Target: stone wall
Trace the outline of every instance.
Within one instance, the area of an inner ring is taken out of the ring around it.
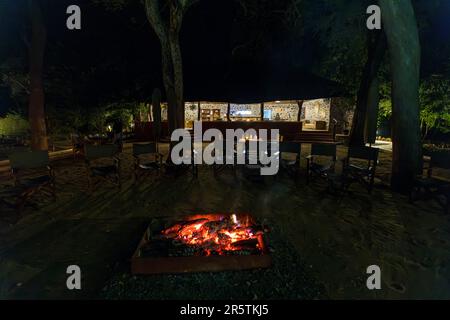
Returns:
[[[329,124],[330,118],[330,113],[331,99],[318,99],[314,100],[304,101],[302,108],[304,111],[302,120],[306,120],[311,122],[318,121],[323,121]]]
[[[230,113],[231,117],[235,116],[236,117],[240,117],[237,112],[244,111],[250,111],[251,113],[244,116],[242,117],[256,117],[260,118],[261,116],[261,104],[231,104],[230,107]]]
[[[298,112],[299,108],[297,102],[283,102],[279,103],[273,102],[271,103],[265,103],[265,110],[268,110],[272,111],[271,118],[271,120],[290,121],[297,121],[298,119]]]
[[[185,120],[186,122],[190,122],[197,121],[198,119],[198,102],[196,103],[186,102],[185,105]]]
[[[353,109],[349,99],[334,98],[332,99],[321,99],[304,101],[301,112],[301,120],[313,123],[317,121],[324,121],[329,125],[331,120],[335,119],[342,124],[343,129],[347,129],[351,121],[353,114]],[[275,121],[297,121],[298,117],[298,104],[295,100],[291,102],[269,102],[265,104],[264,108],[271,111],[271,116],[270,120]],[[237,116],[238,111],[249,111],[246,117],[261,118],[261,108],[260,104],[230,104],[230,117]],[[185,107],[185,113],[186,123],[198,120],[198,102],[186,102]],[[201,105],[202,110],[211,109],[220,109],[222,119],[226,121],[227,113],[227,103],[215,103],[203,102]],[[163,120],[167,120],[167,109],[163,105],[162,112],[162,116]]]

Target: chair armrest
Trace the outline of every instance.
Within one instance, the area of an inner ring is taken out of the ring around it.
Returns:
[[[113,158],[114,164],[117,168],[120,164],[121,160],[118,156],[114,156]]]
[[[139,166],[140,164],[140,160],[139,156],[133,154],[134,164],[135,168]]]
[[[49,173],[50,177],[54,178],[54,170],[53,168],[50,164],[46,166]]]
[[[11,175],[13,179],[14,183],[15,186],[19,185],[19,170],[17,169],[11,168]]]
[[[163,154],[159,153],[156,154],[158,160],[159,158],[159,162],[161,166],[162,165],[164,157]]]
[[[340,159],[340,160],[342,163],[344,168],[349,166],[349,162],[348,158],[343,158],[345,159]]]

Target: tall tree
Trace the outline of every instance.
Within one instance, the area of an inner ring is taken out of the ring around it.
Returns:
[[[184,127],[184,101],[183,94],[184,90],[183,77],[183,66],[180,42],[180,32],[182,25],[184,15],[189,8],[200,0],[145,0],[145,7],[148,20],[159,38],[161,46],[163,77],[163,82],[165,87],[168,105],[168,115],[169,133],[178,128]]]
[[[31,40],[29,46],[29,61],[30,83],[29,110],[29,120],[31,131],[31,148],[39,150],[48,150],[48,145],[45,115],[45,100],[43,82],[43,67],[46,42],[46,29],[40,4],[38,0],[29,0],[29,10],[31,22]]]
[[[379,0],[382,13],[383,27],[386,35],[390,57],[392,80],[392,124],[393,156],[391,186],[396,191],[409,191],[414,175],[421,171],[422,163],[422,148],[420,131],[419,108],[419,86],[421,51],[417,23],[414,10],[410,0]]]
[[[362,76],[359,89],[357,95],[357,100],[353,120],[350,141],[350,145],[356,146],[361,145],[365,145],[365,134],[366,120],[368,116],[368,111],[375,111],[373,109],[369,110],[367,106],[372,105],[376,102],[369,100],[371,99],[377,99],[376,95],[370,94],[370,89],[374,89],[374,85],[378,84],[377,76],[385,51],[385,37],[381,31],[369,31],[368,38],[368,57]]]

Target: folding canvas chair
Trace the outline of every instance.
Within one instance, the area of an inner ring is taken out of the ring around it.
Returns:
[[[220,140],[219,142],[222,146],[222,151],[215,154],[215,162],[213,166],[214,175],[217,176],[224,171],[227,167],[231,168],[234,176],[236,175],[236,167],[237,159],[236,142],[234,141]],[[232,145],[232,151],[227,153],[227,152],[227,145]]]
[[[158,150],[158,143],[154,142],[143,144],[133,144],[134,171],[134,177],[136,182],[141,175],[156,171],[160,174],[162,167],[163,156]]]
[[[310,181],[311,177],[315,176],[323,178],[328,179],[330,175],[335,172],[335,166],[337,159],[337,144],[312,144],[311,149],[311,154],[306,157],[307,161],[307,183],[311,182]],[[326,162],[318,163],[318,157],[327,159]]]
[[[190,170],[194,178],[198,178],[198,166],[195,162],[197,158],[197,152],[194,147],[194,142],[191,142],[191,144],[190,151],[186,152],[183,151],[182,153],[178,155],[181,159],[177,159],[183,162],[179,165],[175,165],[173,169],[174,169],[175,174],[178,174],[183,173]],[[176,142],[172,141],[170,151],[174,145],[178,144],[178,142]],[[168,157],[171,157],[170,153]]]
[[[100,180],[107,181],[121,188],[120,171],[120,158],[117,156],[119,149],[117,145],[110,144],[106,145],[93,145],[85,144],[85,165],[87,174],[89,190],[92,190],[94,186],[100,182]]]
[[[450,169],[450,160],[447,154],[443,154],[435,153],[430,155],[429,159],[426,159],[424,165],[424,170],[426,170],[426,176],[421,175],[416,177],[413,181],[412,187],[410,191],[410,201],[413,202],[420,199],[427,200],[432,199],[436,199],[440,205],[442,205],[446,213],[450,213],[450,181],[439,178],[434,175],[434,169],[440,168],[441,169]]]
[[[82,155],[84,150],[84,143],[80,135],[76,134],[71,134],[71,138],[72,150],[74,160],[75,160],[77,155]]]
[[[30,198],[37,194],[49,196],[56,200],[55,179],[54,172],[49,163],[48,151],[22,151],[20,152],[15,152],[9,155],[11,170],[14,180],[14,186],[2,194],[3,202],[9,203],[6,198],[15,199],[15,207],[19,212]]]
[[[265,152],[268,157],[272,157],[273,147],[273,141],[267,141],[267,149],[264,151],[260,149],[259,141],[254,141],[246,140],[244,146],[245,146],[243,151],[244,153],[245,164],[243,167],[243,172],[246,177],[253,180],[263,181],[265,176],[261,175],[261,171],[265,166],[261,161],[261,157]],[[253,143],[257,147],[251,147]],[[237,147],[237,153],[240,152]]]
[[[279,147],[279,159],[280,169],[284,170],[297,180],[300,168],[301,156],[301,149],[302,145],[301,142],[287,141],[281,141]],[[295,154],[295,158],[286,158],[286,155],[293,157]]]
[[[348,154],[346,159],[344,161],[344,174],[347,178],[348,183],[347,188],[353,183],[357,182],[364,186],[370,194],[372,192],[374,184],[374,180],[376,172],[376,168],[378,163],[379,149],[375,148],[362,146],[360,147],[354,147],[350,146],[348,150]]]

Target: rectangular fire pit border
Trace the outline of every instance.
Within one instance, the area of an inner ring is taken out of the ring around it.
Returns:
[[[151,240],[151,230],[152,222],[145,232],[143,237],[140,242],[131,259],[131,273],[135,275],[156,274],[172,274],[202,272],[213,272],[267,268],[271,266],[272,260],[268,252],[266,240],[264,238],[262,253],[258,255],[225,255],[168,257],[141,257],[140,253],[142,248]],[[152,219],[152,221],[159,220],[173,221],[190,220],[203,216],[228,216],[228,214],[195,214],[197,215],[170,217],[157,217]],[[237,214],[238,218],[245,218],[253,220],[250,214]]]

